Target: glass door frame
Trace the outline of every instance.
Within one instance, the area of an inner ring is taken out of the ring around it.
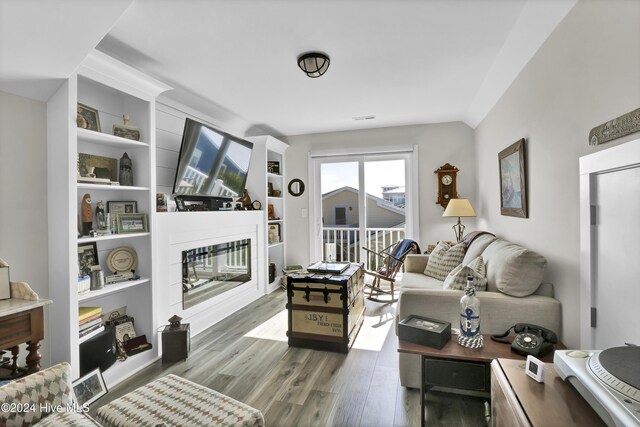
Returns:
[[[359,185],[358,202],[360,207],[365,207],[366,199],[364,165],[368,161],[405,160],[405,237],[419,241],[419,199],[418,176],[418,148],[416,144],[411,146],[381,147],[358,150],[331,150],[313,151],[309,153],[308,165],[309,177],[309,252],[310,262],[322,260],[323,256],[323,241],[321,171],[323,163],[352,162],[358,162]],[[366,229],[366,209],[359,209],[359,228],[361,236],[365,236],[364,229]],[[363,239],[360,239],[360,245],[359,250],[362,258]]]

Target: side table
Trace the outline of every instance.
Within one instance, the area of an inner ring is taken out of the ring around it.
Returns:
[[[511,351],[510,345],[493,341],[489,335],[483,335],[484,345],[481,349],[471,349],[460,346],[457,342],[456,335],[441,349],[434,348],[399,340],[398,352],[421,355],[421,384],[420,393],[421,415],[421,425],[424,426],[426,421],[425,406],[426,393],[434,387],[440,387],[452,392],[459,392],[489,398],[491,390],[491,362],[498,358],[526,361],[525,357]],[[541,359],[546,362],[553,362],[553,352]],[[556,349],[565,349],[562,343],[557,343]]]
[[[525,427],[547,426],[551,425],[566,426],[574,425],[583,427],[590,426],[604,426],[605,424],[593,409],[573,387],[570,383],[564,381],[556,374],[553,363],[545,363],[544,383],[537,383],[525,374],[523,362],[515,360],[498,359],[491,362],[492,372],[492,390],[491,395],[492,417],[492,425],[498,427],[510,427],[514,426]]]
[[[6,371],[0,373],[2,377],[12,379],[39,371],[41,356],[39,352],[40,342],[44,337],[44,316],[43,307],[53,302],[47,299],[40,299],[35,301],[12,298],[0,301],[0,350],[10,350],[12,360]],[[23,343],[27,343],[27,347],[26,368],[18,367],[17,362],[19,351],[19,345]],[[4,351],[0,351],[1,356]]]

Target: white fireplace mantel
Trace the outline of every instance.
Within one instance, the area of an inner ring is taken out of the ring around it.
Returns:
[[[214,212],[178,212],[158,213],[156,221],[156,264],[157,301],[158,325],[168,324],[167,319],[174,315],[182,316],[184,324],[189,322],[192,335],[197,334],[265,294],[267,279],[264,275],[266,260],[264,237],[264,220],[262,211],[218,211]],[[237,287],[187,309],[182,309],[182,251],[204,246],[228,242],[247,238],[251,240],[251,280]]]

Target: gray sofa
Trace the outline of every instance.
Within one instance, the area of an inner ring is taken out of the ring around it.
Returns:
[[[516,323],[532,323],[559,332],[561,319],[561,303],[554,298],[553,284],[541,283],[546,265],[546,260],[540,255],[523,247],[488,234],[483,234],[474,239],[468,246],[463,262],[464,266],[481,254],[486,265],[488,283],[487,290],[476,292],[481,304],[481,333],[486,334],[497,334],[505,331]],[[430,255],[407,255],[405,263],[405,272],[402,276],[397,311],[397,322],[413,314],[451,322],[452,328],[459,328],[459,303],[464,291],[443,289],[443,282],[423,274]],[[400,353],[400,379],[403,386],[411,388],[420,388],[420,356]]]

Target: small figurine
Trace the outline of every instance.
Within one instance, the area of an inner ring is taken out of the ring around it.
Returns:
[[[242,204],[242,208],[245,210],[251,210],[252,208],[252,202],[247,190],[245,188],[243,196],[237,201]]]
[[[89,235],[92,228],[93,222],[93,214],[91,206],[91,199],[88,193],[83,196],[82,201],[81,207],[82,229],[82,234],[86,236]]]

